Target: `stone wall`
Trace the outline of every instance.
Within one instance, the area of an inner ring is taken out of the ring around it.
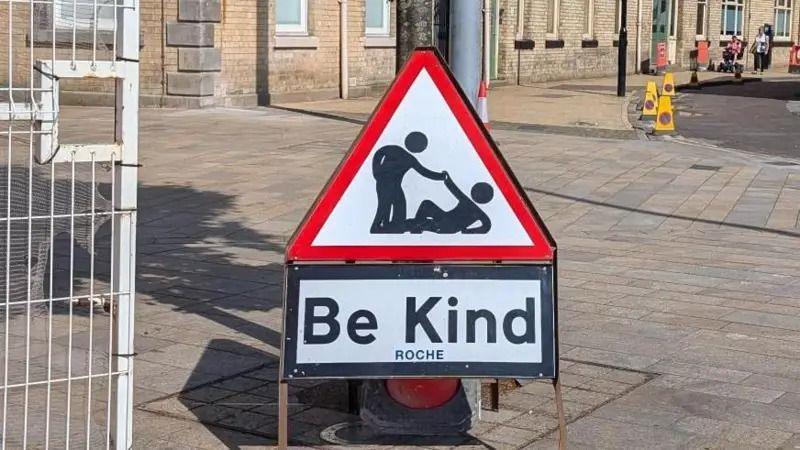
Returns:
[[[585,0],[561,0],[557,34],[551,35],[546,32],[548,0],[525,0],[523,39],[533,41],[534,49],[515,50],[515,37],[517,33],[517,0],[502,0],[503,16],[500,33],[499,66],[499,77],[515,83],[517,75],[522,83],[552,80],[596,77],[617,74],[618,35],[615,29],[616,0],[595,0],[591,3]],[[635,1],[629,1],[627,18],[628,32],[627,71],[633,73],[636,69],[637,10]],[[646,11],[642,14],[641,33],[642,59],[646,61],[650,44],[649,33],[651,15]],[[584,18],[590,4],[594,6],[594,18],[591,35],[586,33]]]
[[[278,36],[275,29],[275,0],[140,0],[141,33],[140,78],[142,106],[198,107],[226,105],[252,105],[295,100],[335,98],[340,95],[340,4],[338,0],[309,0],[308,36]],[[499,31],[498,73],[500,78],[513,83],[518,77],[522,83],[614,75],[617,70],[617,36],[614,28],[617,0],[591,0],[594,8],[593,32],[588,36],[583,28],[589,0],[561,0],[558,33],[552,37],[545,32],[549,0],[525,0],[523,39],[535,48],[517,50],[517,0],[498,0],[502,12]],[[391,28],[388,36],[367,36],[365,32],[365,0],[348,0],[349,93],[351,97],[381,94],[395,74],[395,21],[397,0],[392,2]],[[637,29],[641,29],[641,61],[649,63],[652,2],[648,0],[628,0],[628,73],[636,70]],[[14,22],[11,47],[15,64],[14,85],[19,86],[29,82],[30,46],[28,25],[31,13],[27,2],[13,2]],[[108,80],[62,80],[63,102],[110,105],[113,101],[113,83]],[[688,68],[696,45],[696,0],[678,0],[678,15],[676,65]],[[746,40],[751,43],[760,24],[774,22],[774,0],[748,0],[745,9]],[[712,62],[719,62],[726,41],[720,40],[721,0],[708,0],[708,39]],[[8,2],[0,3],[0,61],[8,61]],[[790,41],[776,43],[773,52],[773,66],[787,66]],[[50,59],[50,43],[35,40],[34,58]],[[795,0],[791,36],[796,42],[800,18],[800,1]],[[60,43],[56,48],[57,59],[71,58],[71,48]],[[77,48],[77,59],[90,59],[91,50]],[[642,1],[642,23],[637,23],[637,1]],[[1,70],[0,83],[7,85],[8,71]],[[745,57],[748,69],[752,68],[752,54]],[[101,46],[99,54],[106,55],[111,47]],[[42,11],[34,10],[37,25]]]
[[[334,98],[340,96],[340,6],[338,0],[317,0],[309,3],[308,36],[299,37],[281,36],[271,32],[269,38],[271,43],[268,61],[268,84],[270,101],[275,102],[310,99]],[[377,93],[384,89],[394,76],[395,68],[394,17],[394,2],[390,22],[392,26],[390,35],[382,37],[365,36],[365,1],[348,0],[348,62],[350,95],[354,97]],[[275,30],[274,18],[270,15],[269,30]],[[274,11],[275,0],[270,0],[270,11]]]
[[[684,67],[690,67],[691,54],[695,50],[698,37],[696,33],[696,25],[697,3],[693,0],[681,0],[679,4],[680,26],[678,33],[678,54],[677,63]],[[766,23],[774,24],[774,1],[752,1],[745,4],[744,17],[744,32],[742,38],[748,43],[748,50],[757,33],[758,27]],[[709,55],[712,63],[719,63],[722,58],[722,51],[729,41],[721,35],[721,0],[708,0],[708,8],[710,15],[708,19],[707,32],[705,37],[709,42]],[[772,63],[774,67],[788,67],[788,54],[792,44],[797,41],[800,7],[794,2],[793,8],[791,39],[776,40],[773,47]],[[746,50],[744,57],[744,62],[750,71],[753,66],[753,56]]]

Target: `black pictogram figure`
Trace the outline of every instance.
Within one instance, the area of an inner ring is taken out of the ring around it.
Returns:
[[[409,170],[413,169],[423,176],[432,180],[440,181],[445,179],[445,173],[432,171],[423,166],[412,153],[419,153],[425,150],[428,144],[427,136],[420,132],[411,132],[405,139],[405,148],[395,145],[388,145],[379,149],[374,156],[372,162],[373,176],[375,177],[378,202],[376,213],[370,231],[372,233],[380,233],[401,234],[407,231],[406,202],[405,194],[402,188],[402,181],[405,175]]]
[[[424,231],[428,231],[440,234],[453,234],[457,233],[472,234],[486,234],[491,228],[491,222],[489,218],[478,205],[490,202],[494,194],[493,189],[488,183],[482,182],[474,184],[470,192],[471,198],[466,196],[455,184],[448,175],[443,182],[458,201],[458,205],[446,212],[430,200],[424,200],[420,205],[414,218],[409,221],[409,230],[413,233],[420,233]],[[474,226],[477,222],[480,225]]]

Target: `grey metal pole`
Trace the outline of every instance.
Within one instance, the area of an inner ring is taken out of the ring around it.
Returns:
[[[477,107],[478,90],[482,79],[482,46],[483,36],[482,29],[483,15],[482,0],[450,0],[450,8],[449,65],[458,83],[473,107]],[[473,399],[469,399],[470,411],[473,416],[480,416],[480,384],[478,380],[462,379],[461,383],[466,393],[470,391],[478,393]]]
[[[482,62],[482,0],[455,0],[450,2],[450,53],[449,64],[459,84],[474,107],[477,105],[477,98],[479,86],[481,80]]]

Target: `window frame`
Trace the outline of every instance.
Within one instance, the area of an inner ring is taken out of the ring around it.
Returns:
[[[720,40],[725,41],[730,40],[733,35],[740,39],[743,39],[745,10],[746,5],[744,0],[722,0],[720,4],[722,9],[721,14],[720,27]],[[734,34],[726,34],[727,17],[726,12],[729,7],[734,7],[736,11],[736,16],[738,28],[734,30]]]
[[[548,20],[552,19],[552,30],[547,29],[549,24],[546,23],[546,39],[558,39],[559,35],[560,9],[560,0],[551,0],[553,7],[551,8],[548,7]]]
[[[677,39],[678,35],[678,18],[679,10],[678,12],[679,4],[679,0],[670,0],[669,20],[668,29],[668,38]]]
[[[282,0],[276,0],[275,6],[276,10],[276,34],[283,35],[308,35],[308,0],[283,0],[286,1],[295,1],[299,2],[300,8],[300,24],[282,24],[278,22],[277,13],[278,2]]]
[[[113,32],[116,25],[114,17],[101,17],[100,14],[101,9],[116,8],[114,0],[106,0],[105,4],[101,3],[104,0],[97,0],[97,11],[92,12],[92,17],[87,19],[78,18],[77,20],[72,16],[73,12],[79,16],[80,8],[93,9],[94,5],[87,5],[85,0],[79,2],[75,2],[68,0],[54,0],[52,4],[53,6],[53,22],[56,29],[73,30],[72,22],[76,30],[87,31],[94,31],[94,19],[97,18],[97,22],[96,26],[97,32]],[[71,18],[63,19],[65,14]],[[74,3],[83,3],[78,5]]]
[[[585,20],[583,28],[583,39],[594,39],[595,34],[594,30],[595,10],[595,0],[585,0],[584,4],[586,11],[584,11],[585,15]]]
[[[695,34],[696,40],[705,40],[707,36],[708,32],[708,10],[709,0],[696,0],[696,13]],[[698,6],[702,4],[703,6],[703,13],[702,22],[700,22],[700,18],[698,12],[700,8]],[[697,33],[697,22],[701,23],[701,33]]]
[[[377,27],[371,27],[367,26],[367,10],[369,2],[365,0],[364,7],[364,16],[365,36],[390,36],[391,28],[391,6],[388,0],[380,0],[383,8],[382,14],[383,20],[383,26],[379,28]]]
[[[774,20],[775,34],[774,39],[777,41],[791,41],[792,31],[793,9],[792,0],[783,0],[783,5],[778,4],[780,0],[775,0],[774,5]],[[779,10],[785,12],[784,35],[777,35],[778,25],[778,14]]]

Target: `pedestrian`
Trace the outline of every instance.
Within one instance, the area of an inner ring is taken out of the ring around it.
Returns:
[[[764,32],[763,27],[759,27],[758,32],[752,47],[752,51],[754,55],[754,75],[758,70],[763,74],[764,67],[766,63],[767,54],[769,49],[769,41],[768,37]]]

